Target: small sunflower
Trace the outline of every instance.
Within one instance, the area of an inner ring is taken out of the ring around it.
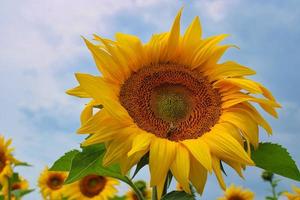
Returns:
[[[292,186],[293,193],[285,192],[284,191],[283,196],[287,197],[288,200],[300,200],[300,188],[295,186]]]
[[[91,52],[102,76],[77,73],[76,77],[80,85],[67,91],[69,95],[92,99],[85,107],[81,115],[81,126],[77,133],[92,134],[82,145],[89,145],[105,142],[107,150],[103,161],[104,165],[119,163],[124,174],[145,155],[149,152],[149,164],[151,177],[150,186],[157,186],[158,196],[161,196],[169,169],[186,192],[190,192],[189,182],[193,184],[199,193],[203,191],[208,172],[214,171],[222,188],[226,189],[219,162],[223,161],[232,167],[242,176],[242,170],[245,165],[255,165],[250,157],[250,144],[257,148],[259,141],[258,126],[262,126],[270,135],[272,131],[270,126],[251,103],[256,103],[269,114],[278,117],[275,108],[280,107],[270,92],[260,83],[251,80],[245,77],[256,73],[252,70],[233,61],[228,61],[219,64],[218,61],[227,49],[235,46],[218,44],[228,36],[224,34],[202,39],[202,32],[199,19],[197,16],[182,36],[180,32],[181,10],[176,17],[170,32],[159,34],[154,34],[148,43],[142,44],[138,37],[121,33],[116,33],[116,41],[109,40],[95,35],[96,45],[85,39],[87,46]],[[247,150],[243,149],[246,142]]]
[[[119,181],[113,178],[96,175],[88,175],[81,179],[81,180],[66,186],[66,194],[70,200],[107,200],[115,196],[117,192],[116,188],[115,188],[119,183]]]
[[[236,187],[236,186],[232,184],[231,186],[227,188],[225,192],[223,197],[218,198],[218,200],[254,200],[255,195],[254,194],[253,192],[247,189],[243,189],[242,187]]]
[[[139,192],[140,190],[143,196],[146,200],[150,200],[151,198],[151,192],[149,188],[148,188],[146,183],[143,181],[138,181],[134,183],[139,190]],[[130,190],[126,193],[126,197],[125,200],[138,200],[138,197],[135,192],[132,189]]]
[[[29,188],[29,184],[27,180],[26,180],[22,177],[20,177],[20,181],[18,182],[13,183],[11,187],[12,192],[13,191],[18,190],[28,190]],[[12,196],[12,200],[17,200],[13,194]]]
[[[10,147],[12,140],[10,139],[6,141],[5,141],[4,137],[0,135],[0,183],[3,187],[3,189],[4,191],[6,187],[7,189],[7,178],[11,176],[13,172],[12,169],[12,164],[16,163],[16,159],[13,157],[12,153],[14,149]]]
[[[44,199],[51,200],[56,200],[60,199],[65,196],[64,192],[65,192],[64,182],[67,177],[67,173],[65,172],[59,172],[49,171],[47,166],[42,172],[40,175],[38,182],[38,184],[40,188],[41,195],[42,195]]]

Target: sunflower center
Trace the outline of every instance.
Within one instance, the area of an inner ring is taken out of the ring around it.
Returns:
[[[12,190],[17,190],[21,189],[21,184],[19,183],[15,183],[13,184],[12,185]]]
[[[229,199],[227,200],[244,200],[244,198],[237,195],[236,195],[229,197]]]
[[[0,152],[0,174],[2,172],[5,167],[6,163],[6,158],[4,153],[2,152]]]
[[[79,184],[80,186],[80,190],[83,195],[87,197],[91,198],[98,195],[104,188],[106,184],[107,179],[106,181],[105,177],[96,175],[88,175],[81,180]]]
[[[150,101],[151,109],[153,110],[156,117],[170,123],[174,123],[179,121],[185,119],[189,113],[190,110],[190,106],[191,102],[189,102],[189,97],[186,91],[183,90],[186,88],[184,88],[179,85],[178,86],[174,85],[162,85],[162,86],[155,88],[152,94],[151,103]]]
[[[145,67],[134,73],[125,81],[121,88],[119,98],[122,105],[140,128],[154,134],[159,137],[166,138],[173,141],[198,138],[206,132],[218,121],[221,111],[221,98],[219,92],[213,88],[211,84],[203,74],[195,70],[192,70],[185,66],[174,64],[160,64],[151,66]]]
[[[47,182],[48,187],[52,189],[53,190],[57,190],[61,188],[62,188],[64,182],[64,178],[59,174],[51,174]]]

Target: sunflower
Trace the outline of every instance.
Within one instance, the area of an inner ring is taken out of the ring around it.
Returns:
[[[151,198],[151,192],[149,188],[148,188],[146,183],[143,181],[138,181],[134,183],[139,190],[139,192],[140,190],[143,196],[146,200],[150,200]],[[130,190],[126,193],[126,197],[125,200],[138,200],[138,197],[135,192],[132,189]]]
[[[40,175],[38,182],[38,184],[40,188],[41,195],[42,195],[44,199],[51,200],[58,200],[65,196],[64,192],[65,192],[64,182],[67,176],[67,173],[65,172],[53,172],[48,170],[48,167],[46,167],[42,172]]]
[[[22,177],[20,177],[20,181],[18,182],[13,183],[11,187],[11,191],[20,190],[27,190],[29,189],[29,185],[27,180],[26,180]],[[16,200],[16,199],[12,193],[12,200]]]
[[[296,187],[297,186],[292,186],[292,189],[294,193],[285,192],[284,191],[283,196],[287,197],[288,200],[300,200],[300,188]]]
[[[5,141],[4,137],[0,135],[0,186],[1,184],[3,188],[2,189],[4,192],[7,188],[8,184],[7,180],[12,174],[13,173],[12,168],[12,164],[16,163],[16,159],[13,157],[12,153],[14,149],[10,147],[12,140],[10,139],[6,141]]]
[[[250,157],[250,144],[257,148],[259,140],[258,126],[262,126],[270,135],[272,131],[270,126],[251,103],[256,103],[264,110],[273,116],[278,117],[275,108],[280,107],[269,90],[259,83],[244,77],[256,73],[252,70],[233,61],[228,61],[219,64],[218,61],[227,49],[235,45],[218,45],[227,35],[223,34],[204,39],[200,38],[202,32],[199,18],[196,17],[183,35],[180,34],[180,19],[182,10],[179,11],[169,33],[154,34],[148,43],[142,44],[138,37],[121,33],[116,33],[116,41],[109,40],[95,35],[96,44],[84,39],[94,58],[96,64],[102,76],[95,76],[79,73],[75,74],[80,85],[67,91],[69,95],[92,99],[85,107],[81,115],[81,126],[77,133],[92,134],[82,145],[89,145],[105,142],[107,150],[103,162],[104,166],[119,162],[124,174],[145,155],[149,152],[149,165],[151,177],[150,185],[156,187],[160,198],[169,169],[186,192],[190,192],[189,181],[193,184],[199,193],[203,191],[208,172],[214,171],[222,188],[225,189],[225,184],[222,176],[220,164],[224,162],[231,166],[242,176],[242,170],[245,165],[255,165]],[[247,145],[246,151],[244,147],[244,141]]]
[[[242,187],[236,187],[236,186],[232,184],[231,186],[227,188],[225,192],[223,197],[218,198],[218,200],[254,200],[255,195],[254,194],[254,193],[247,189],[243,189]]]
[[[107,200],[115,196],[117,192],[115,186],[119,184],[119,182],[115,179],[108,177],[101,176],[97,175],[88,175],[81,179],[81,180],[66,186],[66,194],[70,200]]]

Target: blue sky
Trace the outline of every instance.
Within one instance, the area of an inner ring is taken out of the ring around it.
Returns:
[[[235,0],[209,0],[187,1],[161,0],[105,0],[91,1],[83,0],[63,1],[57,0],[47,1],[29,0],[25,1],[9,0],[2,0],[0,8],[1,17],[0,22],[0,87],[1,93],[0,102],[0,133],[7,137],[13,138],[13,144],[16,148],[16,156],[21,159],[33,164],[32,168],[20,169],[23,175],[30,180],[32,188],[36,186],[36,180],[41,169],[46,165],[51,165],[60,155],[69,150],[78,147],[83,138],[75,133],[79,125],[79,114],[85,101],[68,96],[63,91],[75,85],[74,72],[98,73],[91,57],[80,36],[90,37],[94,33],[107,37],[112,38],[115,32],[123,32],[137,35],[145,42],[149,39],[152,33],[167,31],[179,9],[184,6],[182,21],[182,27],[186,27],[195,15],[199,15],[202,22],[204,36],[208,36],[223,33],[228,33],[232,36],[225,42],[238,45],[242,50],[232,50],[225,55],[223,59],[235,60],[256,70],[257,74],[253,78],[261,82],[271,90],[283,107],[280,111],[278,121],[267,117],[274,128],[274,136],[267,138],[265,132],[261,130],[261,139],[280,143],[287,147],[299,166],[300,164],[300,149],[298,145],[299,135],[298,126],[300,122],[300,85],[298,81],[300,74],[299,66],[300,62],[299,50],[300,38],[300,2],[296,0],[249,1]],[[260,182],[260,170],[253,168],[248,168],[245,174],[246,181],[242,180],[229,169],[226,182],[239,184],[249,188],[257,193],[257,199],[261,199],[267,191],[267,185]],[[214,199],[222,193],[212,175],[209,179],[202,199],[209,200]],[[300,184],[283,178],[281,187],[288,190],[291,184]],[[42,199],[36,191],[25,199],[32,200]],[[138,178],[148,177],[147,169]],[[119,190],[123,191],[127,189],[123,184]]]

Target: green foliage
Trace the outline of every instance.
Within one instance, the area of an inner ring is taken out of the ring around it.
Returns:
[[[70,151],[66,153],[56,161],[55,162],[53,165],[49,170],[52,171],[69,171],[71,168],[72,161],[73,159],[79,152],[78,150],[74,150]]]
[[[119,197],[120,196],[116,196],[112,198],[109,199],[112,200],[125,200],[127,198],[125,196]]]
[[[26,162],[19,162],[14,165],[16,166],[24,166],[28,167],[33,166]]]
[[[299,181],[300,181],[300,174],[299,170],[296,165],[295,162],[285,148],[278,144],[266,143],[260,143],[258,149],[252,151],[252,152],[251,156],[257,167],[259,167],[273,173],[292,179]]]
[[[21,181],[19,175],[19,174],[14,172],[10,178],[10,183],[12,184],[17,183]]]
[[[0,195],[0,200],[5,200],[3,195]]]
[[[65,183],[68,184],[76,181],[79,180],[85,176],[92,174],[94,174],[116,178],[125,182],[128,183],[128,178],[121,175],[120,168],[118,165],[112,165],[108,167],[103,167],[102,162],[104,156],[105,148],[104,144],[96,144],[98,145],[93,145],[83,148],[82,152],[77,153],[74,157],[72,161],[71,167],[68,178],[66,179]]]
[[[149,153],[148,153],[144,155],[138,163],[135,170],[133,175],[132,178],[133,179],[137,174],[140,170],[141,169],[149,163]]]
[[[14,190],[10,193],[16,197],[16,199],[21,199],[23,196],[28,194],[34,191],[33,189],[30,189],[26,190]]]
[[[173,191],[169,193],[162,197],[162,200],[195,200],[195,197],[193,195],[186,193],[182,191]]]

